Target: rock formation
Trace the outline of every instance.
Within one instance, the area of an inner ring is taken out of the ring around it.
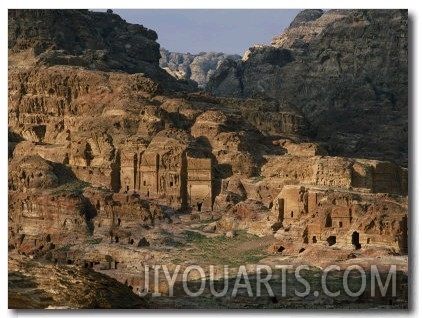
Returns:
[[[317,10],[304,10],[281,35],[275,37],[270,45],[252,47],[245,55],[241,63],[223,62],[208,83],[207,90],[218,95],[239,97],[268,96],[291,106],[311,124],[315,138],[328,143],[330,153],[351,157],[360,157],[385,160],[392,160],[400,164],[407,165],[408,81],[408,23],[406,10],[331,10],[324,12]]]
[[[198,88],[204,89],[211,76],[215,73],[215,71],[226,58],[235,61],[240,60],[242,56],[236,55],[231,55],[223,53],[209,52],[203,52],[198,54],[182,53],[170,52],[164,48],[160,49],[161,57],[159,62],[161,67],[166,70],[169,74],[178,79],[191,80],[197,83]]]
[[[10,309],[87,309],[136,308],[140,309],[145,308],[150,308],[150,304],[145,300],[133,294],[127,286],[116,281],[105,275],[83,268],[64,266],[57,266],[30,260],[26,257],[15,255],[9,259],[9,296],[8,300]]]
[[[144,73],[173,89],[182,87],[186,89],[186,86],[172,81],[170,76],[159,67],[160,51],[156,32],[139,25],[127,23],[117,15],[112,13],[107,14],[85,10],[9,10],[9,55],[9,65],[41,65],[50,66],[55,65],[80,66],[90,69],[106,71],[115,71],[119,70],[129,73]]]

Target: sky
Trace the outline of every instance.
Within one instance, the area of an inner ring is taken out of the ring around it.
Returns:
[[[291,22],[300,10],[296,9],[140,9],[111,9],[129,23],[141,24],[148,28],[156,31],[158,35],[158,43],[167,50],[175,52],[196,54],[200,52],[220,52],[243,55],[250,47],[256,44],[269,44],[274,36],[279,35]]]

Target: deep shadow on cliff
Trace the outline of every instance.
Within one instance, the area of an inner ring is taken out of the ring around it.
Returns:
[[[325,12],[318,10],[305,10],[299,14],[289,27],[280,35],[274,38],[270,45],[252,47],[240,63],[223,62],[211,78],[207,86],[207,90],[221,96],[243,97],[266,96],[274,98],[291,106],[309,122],[315,131],[314,139],[328,143],[330,154],[384,160],[391,160],[406,166],[408,158],[408,21],[407,10],[332,10]]]

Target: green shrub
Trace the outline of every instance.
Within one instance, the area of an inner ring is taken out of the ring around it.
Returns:
[[[84,181],[78,180],[70,182],[59,186],[52,190],[51,194],[55,195],[67,193],[78,195],[82,194],[85,188],[91,185],[90,183]]]
[[[182,233],[187,236],[187,240],[190,242],[199,242],[207,238],[203,235],[199,233],[192,231],[186,230]]]
[[[85,241],[85,243],[90,244],[98,244],[102,242],[102,238],[93,238],[95,239],[90,239]]]

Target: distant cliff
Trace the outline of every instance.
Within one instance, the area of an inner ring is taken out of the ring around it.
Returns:
[[[178,79],[192,80],[196,82],[199,88],[204,88],[211,77],[222,62],[223,60],[228,59],[235,61],[240,60],[242,56],[236,55],[231,55],[222,53],[210,52],[203,52],[198,54],[182,53],[169,52],[169,50],[161,49],[160,67],[164,68],[171,75]]]
[[[206,90],[221,96],[244,97],[262,96],[274,98],[286,105],[293,107],[306,118],[314,129],[314,137],[321,141],[328,142],[330,153],[346,156],[393,160],[401,164],[407,165],[408,151],[408,25],[407,10],[332,10],[325,12],[321,10],[305,10],[299,14],[287,29],[280,35],[275,37],[270,45],[251,47],[241,62],[224,61],[210,79]]]

